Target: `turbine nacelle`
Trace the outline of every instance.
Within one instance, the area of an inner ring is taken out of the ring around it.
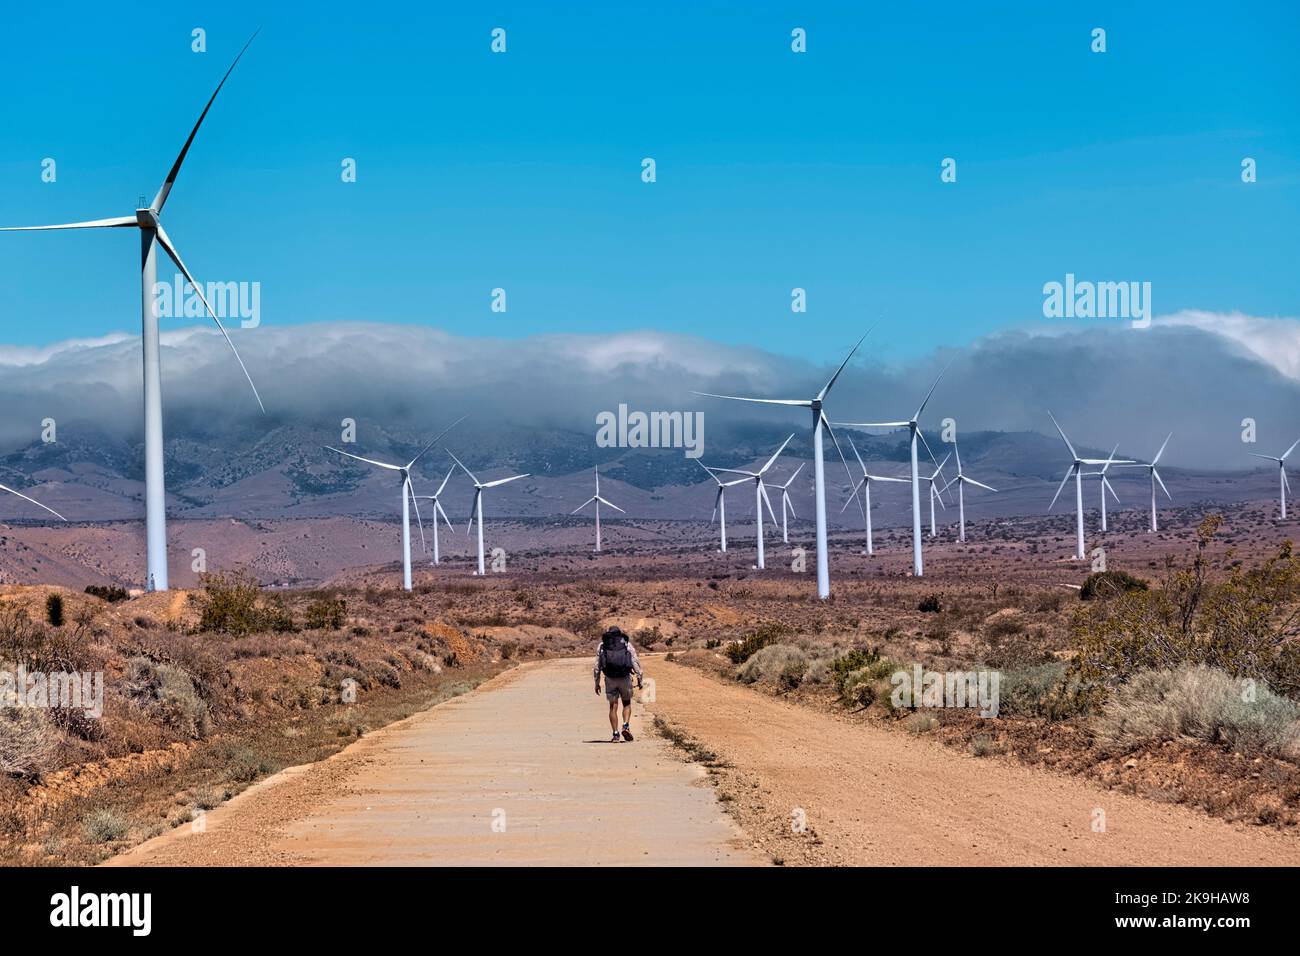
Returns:
[[[159,221],[157,213],[151,207],[144,207],[135,209],[136,218],[138,226],[142,229],[151,229],[155,230],[159,228]]]

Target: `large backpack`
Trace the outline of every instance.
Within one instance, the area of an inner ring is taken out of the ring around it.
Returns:
[[[632,659],[630,647],[626,639],[619,639],[604,645],[604,657],[603,672],[607,677],[620,678],[628,676],[632,670]]]

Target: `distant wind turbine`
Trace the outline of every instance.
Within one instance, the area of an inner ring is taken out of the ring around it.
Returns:
[[[724,482],[711,470],[695,459],[718,486],[711,522],[720,519],[720,553],[727,553],[727,543],[725,497],[725,489],[742,483],[748,479],[742,478]]]
[[[787,520],[789,515],[797,518],[788,490],[802,469],[804,463],[800,464],[784,484],[772,486],[781,489],[782,511],[782,542],[788,544],[788,527]]]
[[[404,466],[362,457],[330,446],[324,446],[329,450],[349,458],[364,462],[384,469],[398,472],[401,486],[402,508],[403,590],[412,591],[411,556],[409,525],[410,507],[414,499],[410,476],[410,471],[414,464],[452,428],[465,418],[462,416],[446,428],[430,442],[409,462]],[[416,509],[418,521],[418,503]],[[421,536],[423,536],[421,521]]]
[[[598,465],[595,469],[595,494],[572,512],[571,514],[576,514],[590,504],[595,503],[595,525],[596,541],[595,552],[601,552],[602,546],[600,516],[600,507],[602,503],[622,513],[626,512],[600,495]]]
[[[996,489],[967,476],[964,472],[957,443],[955,439],[953,445],[956,462],[957,472],[956,476],[944,487],[944,491],[953,484],[957,485],[957,491],[959,510],[959,542],[965,542],[964,498],[964,485],[969,484],[996,493]]]
[[[1082,467],[1088,465],[1135,464],[1131,460],[1099,459],[1086,459],[1079,456],[1049,409],[1048,414],[1072,457],[1072,462],[1049,506],[1050,513],[1058,497],[1072,476],[1075,480],[1076,492],[1076,559],[1083,561],[1085,548],[1084,519],[1082,487]]]
[[[440,502],[440,497],[455,469],[453,465],[433,495],[413,495],[413,499],[433,501],[434,510],[433,519],[433,555],[432,562],[435,566],[440,564],[439,531],[437,521],[440,513],[449,530],[454,530],[448,517]],[[417,521],[419,513],[417,504]]]
[[[1278,462],[1280,481],[1280,520],[1285,520],[1287,516],[1286,505],[1286,499],[1289,488],[1289,483],[1285,470],[1285,460],[1300,442],[1299,439],[1279,457],[1250,453],[1252,456]]]
[[[942,463],[936,463],[935,471],[929,476],[921,476],[921,480],[929,483],[930,535],[931,539],[937,536],[937,528],[935,508],[935,502],[937,498],[940,505],[946,511],[946,505],[943,500],[938,484],[942,477],[942,469],[952,455],[947,455]]]
[[[836,439],[829,420],[823,410],[824,401],[847,364],[870,332],[870,328],[859,340],[824,387],[810,400],[786,400],[751,398],[695,392],[702,396],[756,403],[808,408],[812,412],[817,568],[817,590],[819,598],[826,599],[830,597],[829,565],[827,534],[825,484],[822,427],[826,429],[830,434],[847,472],[848,466]]]
[[[254,38],[255,32],[234,60],[204,108],[150,206],[136,209],[134,215],[62,224],[24,227],[3,227],[0,231],[38,231],[97,228],[136,228],[140,230],[141,251],[142,324],[147,570],[146,587],[150,590],[168,590],[168,580],[162,415],[159,317],[155,308],[157,279],[156,254],[158,246],[170,257],[195,292],[230,347],[246,377],[260,408],[266,412],[255,385],[226,330],[208,302],[201,287],[184,264],[171,239],[159,221],[163,208],[200,126],[225,82]]]
[[[921,479],[918,462],[918,438],[925,447],[932,460],[937,462],[924,437],[919,428],[919,419],[948,366],[938,376],[913,416],[907,421],[876,423],[835,423],[845,427],[872,428],[908,428],[910,441],[912,500],[914,576],[923,577],[923,563],[920,494],[919,490]]]
[[[755,483],[756,509],[756,568],[760,570],[765,569],[765,559],[762,508],[765,504],[775,527],[776,519],[763,480],[763,476],[779,457],[795,435],[791,434],[758,471],[716,468],[712,471],[746,476],[740,481],[751,480]]]
[[[862,472],[862,477],[853,488],[850,497],[841,509],[841,514],[845,511],[849,503],[856,501],[859,488],[864,494],[864,505],[863,509],[866,537],[864,554],[874,555],[871,507],[871,482],[876,481],[907,483],[907,479],[901,478],[874,475],[870,474],[850,435],[848,439]]]
[[[470,478],[475,488],[475,497],[472,505],[470,521],[467,527],[467,535],[477,521],[478,575],[482,576],[486,574],[485,561],[483,517],[483,492],[487,489],[503,485],[522,478],[529,477],[527,473],[481,483],[457,457],[449,451],[452,458]]]
[[[1119,446],[1117,444],[1099,471],[1095,472],[1085,472],[1083,477],[1100,477],[1100,515],[1102,532],[1108,532],[1107,496],[1108,492],[1118,505],[1121,501],[1111,485],[1106,474],[1107,470],[1113,462],[1114,456]],[[1139,467],[1135,466],[1122,466],[1123,467]]]

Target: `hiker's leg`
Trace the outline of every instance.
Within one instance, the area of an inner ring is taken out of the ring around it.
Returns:
[[[623,724],[629,724],[632,710],[632,703],[630,699],[625,703],[623,705]]]
[[[619,698],[616,696],[609,701],[609,717],[611,728],[613,733],[617,734],[620,728],[618,720]]]

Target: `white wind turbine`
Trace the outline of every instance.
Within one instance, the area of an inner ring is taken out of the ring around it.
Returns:
[[[1085,472],[1083,477],[1100,477],[1100,523],[1102,532],[1108,532],[1107,493],[1119,504],[1120,500],[1110,483],[1106,473],[1110,465],[1114,463],[1113,455],[1117,452],[1118,446],[1117,444],[1099,471],[1095,472]]]
[[[136,209],[134,215],[54,225],[0,228],[0,231],[38,231],[95,228],[135,228],[140,231],[141,251],[142,322],[147,570],[146,586],[151,590],[168,590],[168,581],[160,357],[159,318],[155,305],[155,287],[157,283],[157,248],[161,247],[179,269],[196,293],[233,352],[250,385],[260,407],[265,411],[252,379],[224,327],[208,302],[202,290],[182,261],[173,243],[159,221],[163,208],[200,126],[225,82],[252,41],[251,36],[225,74],[200,115],[150,206]]]
[[[1146,468],[1149,472],[1151,507],[1151,515],[1150,532],[1155,533],[1158,529],[1156,489],[1157,483],[1169,500],[1173,500],[1158,472],[1156,466],[1168,443],[1172,436],[1171,432],[1162,444],[1150,463],[1139,463],[1128,467]],[[1285,515],[1285,505],[1283,505],[1283,518]]]
[[[1087,465],[1134,464],[1131,460],[1099,459],[1087,459],[1079,457],[1063,430],[1049,410],[1048,414],[1070,453],[1073,460],[1054,496],[1048,510],[1052,509],[1061,492],[1072,476],[1076,481],[1076,560],[1083,560],[1085,556],[1084,516],[1082,490],[1082,466]]]
[[[1286,507],[1286,497],[1289,490],[1289,483],[1285,470],[1285,460],[1300,443],[1300,439],[1289,448],[1280,456],[1271,456],[1254,453],[1248,453],[1252,456],[1278,462],[1280,481],[1280,520],[1285,520],[1287,516]]]
[[[964,485],[969,484],[996,493],[996,489],[969,477],[963,471],[959,450],[956,439],[953,443],[957,470],[956,476],[944,488],[945,492],[952,484],[956,483],[958,488],[959,522],[959,541],[965,543],[964,499]]]
[[[775,527],[776,519],[763,480],[763,476],[779,457],[795,435],[791,434],[758,471],[717,468],[711,470],[724,473],[744,475],[739,481],[752,480],[755,485],[756,507],[756,568],[760,570],[765,569],[765,558],[762,509],[765,504]]]
[[[720,553],[726,553],[727,549],[726,517],[725,504],[725,489],[742,483],[748,479],[743,478],[727,481],[723,481],[706,466],[700,463],[700,465],[718,486],[711,522],[720,519]]]
[[[440,502],[440,497],[455,469],[453,464],[434,495],[412,495],[413,499],[426,500],[432,501],[434,506],[433,543],[433,554],[432,563],[436,565],[440,564],[439,531],[437,521],[440,514],[450,530],[454,530]],[[417,520],[420,525],[422,539],[423,539],[422,524],[419,520],[418,504],[417,506]]]
[[[865,555],[874,555],[871,507],[871,482],[878,481],[906,483],[908,479],[874,475],[870,474],[850,435],[849,442],[862,471],[862,477],[853,488],[850,497],[841,509],[841,514],[845,511],[849,503],[856,501],[859,489],[863,490],[865,507],[863,509],[866,537]]]
[[[477,522],[478,531],[477,538],[477,574],[481,576],[486,574],[485,561],[483,517],[483,492],[487,489],[499,486],[522,478],[529,477],[527,473],[481,483],[460,460],[449,451],[450,455],[473,482],[475,489],[475,495],[471,510],[471,515],[467,530],[467,535]]]
[[[415,498],[410,479],[410,470],[418,460],[457,424],[465,418],[462,416],[446,428],[428,444],[406,465],[398,465],[362,457],[331,446],[324,446],[329,450],[349,458],[364,462],[386,470],[397,471],[400,479],[402,500],[402,529],[401,533],[403,560],[403,590],[412,591],[411,553],[409,527],[410,505],[414,503]],[[419,517],[418,504],[415,504],[417,519],[420,523],[420,533],[423,541],[422,522]]]
[[[600,552],[602,548],[600,516],[600,507],[602,503],[622,513],[626,512],[600,495],[598,466],[595,470],[595,494],[570,514],[576,514],[589,504],[595,503],[595,520],[596,542],[595,551]]]
[[[922,478],[919,474],[918,465],[918,437],[934,462],[934,457],[919,427],[919,419],[947,368],[946,367],[938,376],[913,416],[907,421],[876,423],[835,423],[845,427],[874,428],[908,428],[910,446],[912,499],[914,576],[923,577],[923,563],[920,496],[919,488]]]
[[[942,469],[952,455],[947,455],[942,463],[936,463],[936,469],[929,477],[921,476],[920,480],[928,482],[929,488],[930,529],[929,537],[934,538],[937,534],[937,528],[935,508],[935,499],[939,499],[939,504],[946,510],[938,484],[942,477]]]
[[[826,385],[810,400],[786,400],[751,398],[697,392],[693,394],[717,398],[783,406],[809,408],[812,413],[812,421],[817,567],[817,589],[819,598],[826,599],[830,597],[829,565],[827,534],[825,485],[822,428],[829,432],[847,471],[848,467],[823,408],[826,397],[849,361],[870,332],[870,328],[858,341]]]
[[[804,463],[800,464],[784,484],[773,486],[780,489],[782,494],[782,542],[788,544],[788,526],[787,521],[789,516],[797,517],[788,490],[802,469]]]

